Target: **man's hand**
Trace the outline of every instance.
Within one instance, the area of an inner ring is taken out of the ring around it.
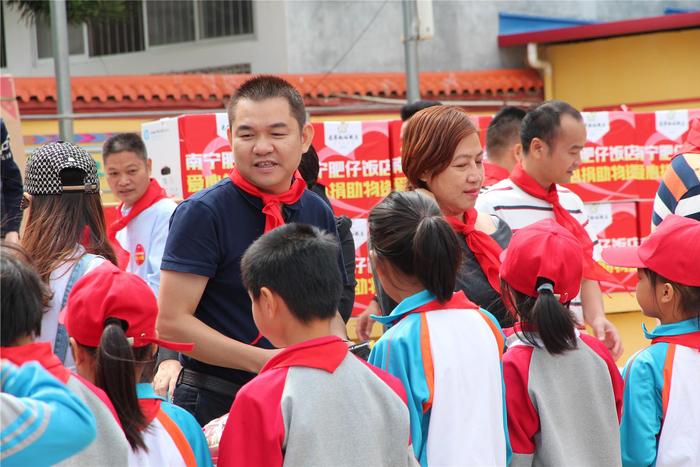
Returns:
[[[364,311],[356,318],[356,332],[359,340],[364,341],[369,340],[374,321],[370,317],[370,315],[381,315],[381,311],[377,302],[374,298]]]
[[[168,398],[168,400],[172,400],[177,380],[182,367],[178,360],[169,359],[161,362],[153,381],[153,387],[156,393],[160,396]]]
[[[604,311],[603,298],[601,290],[597,281],[583,279],[581,286],[581,297],[584,319],[587,324],[591,326],[594,334],[610,351],[615,361],[622,355],[623,349],[618,331],[614,325],[607,319]]]
[[[622,354],[624,350],[621,341],[618,331],[614,325],[605,317],[600,317],[589,323],[595,336],[602,342],[603,342],[610,351],[614,360],[617,360]]]
[[[7,232],[4,238],[4,241],[10,243],[19,244],[19,236],[18,232],[14,231],[10,231],[12,232]]]

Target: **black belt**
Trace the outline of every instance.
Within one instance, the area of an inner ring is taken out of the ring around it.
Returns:
[[[185,384],[200,389],[206,390],[228,397],[234,397],[235,395],[241,387],[241,385],[225,380],[221,378],[194,371],[186,368],[183,368],[178,377],[177,384]]]

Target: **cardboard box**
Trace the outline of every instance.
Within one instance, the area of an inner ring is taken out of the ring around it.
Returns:
[[[601,282],[601,288],[604,293],[609,293],[635,290],[637,279],[636,269],[624,268],[610,266],[601,259],[601,252],[603,248],[639,246],[637,203],[633,202],[614,202],[612,203],[594,203],[585,205],[590,221],[590,227],[598,234],[598,241],[594,249],[594,258],[609,271],[611,272],[618,282]]]
[[[227,136],[228,120],[226,113],[185,115],[142,124],[142,134],[149,156],[152,160],[152,176],[159,181],[170,197],[183,199],[200,190],[215,184],[228,174],[233,167],[233,156]]]
[[[326,193],[331,201],[335,214],[348,216],[353,222],[352,229],[356,251],[356,297],[353,314],[361,312],[369,303],[375,292],[375,286],[371,273],[368,256],[367,240],[368,238],[367,219],[370,209],[392,190],[392,170],[390,158],[389,129],[389,121],[371,121],[369,122],[334,122],[314,123],[315,132],[313,144],[319,156],[320,165],[319,182],[326,186]]]

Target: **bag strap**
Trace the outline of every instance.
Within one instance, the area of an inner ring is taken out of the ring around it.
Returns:
[[[99,256],[97,254],[86,253],[78,260],[72,270],[65,288],[60,310],[64,309],[70,293],[74,285],[85,273],[91,261]],[[65,326],[61,323],[59,323],[54,344],[54,353],[59,358],[62,363],[65,363],[69,342],[67,332]]]

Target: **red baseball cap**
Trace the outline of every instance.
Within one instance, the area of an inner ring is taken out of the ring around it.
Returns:
[[[583,272],[583,253],[579,242],[573,234],[552,219],[545,219],[532,224],[515,232],[507,248],[501,255],[500,277],[514,289],[519,292],[531,297],[538,297],[537,287],[538,279],[546,279],[553,283],[553,293],[559,296],[559,301],[564,304],[576,297],[580,289]]]
[[[69,335],[82,345],[92,347],[98,347],[107,318],[116,318],[127,322],[125,334],[133,347],[141,347],[152,343],[178,351],[191,351],[195,345],[191,343],[175,343],[157,338],[155,326],[158,310],[156,299],[153,292],[143,279],[136,275],[121,270],[106,260],[104,263],[85,275],[76,282],[71,291],[61,316],[63,322]]]
[[[610,248],[602,250],[602,257],[607,263],[617,266],[635,268],[647,268],[667,279],[682,285],[699,287],[700,283],[700,221],[676,215],[670,215],[665,218],[654,232],[637,247],[628,247]]]

